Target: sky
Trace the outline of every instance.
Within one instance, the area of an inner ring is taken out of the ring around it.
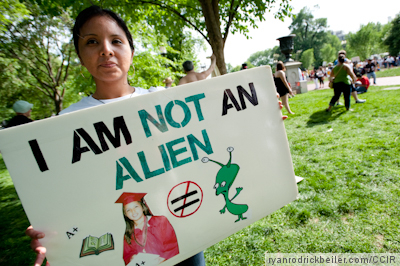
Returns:
[[[307,6],[311,11],[315,19],[318,18],[327,18],[328,30],[337,31],[341,30],[346,34],[350,32],[357,32],[361,25],[365,25],[371,22],[384,24],[388,23],[389,16],[393,19],[400,11],[400,0],[394,0],[365,1],[358,0],[292,0],[291,5],[293,9],[292,13],[297,14],[303,7]],[[253,39],[247,39],[244,36],[237,33],[234,35],[230,34],[225,45],[225,61],[234,67],[243,63],[255,52],[273,48],[275,46],[279,46],[279,42],[276,39],[290,34],[289,27],[293,19],[286,18],[284,22],[274,18],[272,12],[265,15],[265,21],[257,23],[258,29],[250,29],[249,35]],[[208,44],[207,51],[198,51],[198,58],[202,64],[210,65],[210,60],[205,58],[213,53]]]

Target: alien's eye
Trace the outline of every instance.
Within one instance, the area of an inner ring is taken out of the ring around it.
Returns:
[[[227,184],[226,183],[224,180],[221,184],[221,187],[223,187]]]
[[[204,157],[200,160],[204,163],[206,163],[210,160],[209,159],[208,157]]]
[[[235,149],[232,147],[228,147],[227,150],[229,152],[231,152]]]
[[[216,189],[220,186],[219,185],[217,182],[214,186],[214,189]]]

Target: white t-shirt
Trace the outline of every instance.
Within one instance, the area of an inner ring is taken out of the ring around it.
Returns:
[[[135,92],[132,93],[125,96],[120,97],[111,99],[98,100],[92,97],[91,95],[82,99],[78,102],[71,105],[67,108],[61,111],[59,114],[60,115],[80,110],[105,104],[122,100],[131,98],[152,92],[166,89],[162,87],[151,87],[151,88],[147,90],[139,87],[135,87]]]

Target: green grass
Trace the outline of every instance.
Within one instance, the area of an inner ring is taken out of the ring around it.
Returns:
[[[400,76],[400,67],[394,67],[390,68],[386,68],[379,70],[381,71],[376,71],[376,76],[379,77],[385,77]]]
[[[360,98],[368,100],[365,104],[352,104],[353,112],[346,112],[343,106],[335,107],[331,113],[324,112],[332,95],[332,90],[313,91],[298,95],[290,100],[291,109],[297,114],[288,117],[285,123],[294,166],[295,174],[305,178],[298,186],[300,195],[299,199],[267,217],[255,223],[206,250],[207,265],[263,265],[265,253],[329,252],[338,253],[400,252],[400,180],[400,134],[400,90],[383,91],[381,87],[371,86],[367,94],[361,94]]]
[[[320,90],[298,95],[290,100],[291,109],[297,114],[289,116],[285,123],[294,166],[295,174],[305,178],[298,186],[300,195],[299,199],[211,247],[205,251],[207,265],[263,265],[265,252],[274,253],[319,252],[352,253],[385,252],[400,253],[400,156],[400,90],[382,90],[383,87],[371,86],[368,93],[359,95],[363,99],[367,99],[366,104],[352,104],[353,112],[346,112],[343,106],[335,107],[331,113],[324,112],[332,95],[332,90]],[[0,158],[0,186],[1,194],[0,214],[2,218],[0,222],[1,233],[0,240],[0,265],[31,265],[35,255],[30,251],[28,238],[23,234],[29,223],[24,213],[1,157]]]

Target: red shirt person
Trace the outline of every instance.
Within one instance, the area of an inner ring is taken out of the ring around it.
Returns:
[[[151,212],[143,198],[147,193],[123,193],[115,203],[123,203],[123,213],[126,224],[126,229],[124,237],[124,244],[123,257],[126,266],[128,264],[142,253],[158,255],[159,257],[154,256],[158,263],[160,263],[180,253],[175,232],[172,226],[166,217],[162,216],[154,216]]]
[[[359,73],[357,73],[357,80],[355,84],[356,90],[358,94],[367,92],[368,89],[370,85],[370,82],[368,78]]]

